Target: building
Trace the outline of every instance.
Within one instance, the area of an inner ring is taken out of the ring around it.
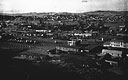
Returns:
[[[104,49],[103,49],[101,54],[104,55],[107,53],[109,53],[111,56],[116,57],[124,57],[121,55],[123,55],[127,56],[128,52],[128,43],[126,39],[126,38],[119,37],[121,38],[118,37],[114,39],[113,39],[110,41],[105,42],[103,45]]]
[[[81,42],[81,40],[70,40],[72,41],[68,41],[68,45],[71,46],[80,46]]]
[[[75,45],[76,41],[68,41],[68,45],[71,46]]]
[[[68,42],[70,44],[68,45],[64,45],[56,46],[56,49],[59,50],[68,52],[72,51],[71,52],[86,53],[93,53],[91,54],[96,53],[97,53],[101,51],[102,50],[102,46],[101,46],[97,44],[92,44],[80,45],[82,44],[78,45],[79,44],[75,45],[74,46],[74,41],[70,42],[72,43]]]
[[[91,31],[93,32],[89,32],[79,33],[74,33],[74,36],[78,36],[85,37],[90,37],[98,35],[98,32],[96,31]]]
[[[128,48],[128,43],[120,40],[121,41],[117,40],[115,41],[111,41],[110,44],[111,47],[115,47],[124,48]]]
[[[123,48],[128,48],[128,42],[124,40],[116,40],[114,39],[108,42],[106,42],[102,45],[105,47],[110,47]]]
[[[56,49],[59,50],[67,52],[71,51],[72,52],[78,52],[79,50],[80,49],[76,47],[64,46],[57,46]]]
[[[87,37],[92,36],[92,33],[74,33],[74,36],[78,36]]]
[[[37,32],[43,32],[41,33],[51,32],[51,30],[34,30]]]
[[[118,36],[128,36],[128,30],[127,25],[123,25],[125,26],[119,26],[119,31],[117,35]],[[126,21],[126,23],[127,23],[127,22]]]
[[[118,50],[114,50],[110,49],[111,50],[107,49],[103,49],[102,51],[102,55],[104,55],[108,53],[109,54],[114,57],[122,57],[122,53],[124,52]]]

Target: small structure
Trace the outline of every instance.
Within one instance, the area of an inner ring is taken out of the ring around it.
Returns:
[[[41,32],[46,33],[47,32],[51,32],[51,30],[36,30],[36,32]]]
[[[68,41],[68,45],[71,46],[79,46],[81,42],[80,40],[70,40],[72,41]]]

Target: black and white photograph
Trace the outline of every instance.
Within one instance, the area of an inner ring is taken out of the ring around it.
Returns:
[[[0,0],[0,80],[128,80],[128,0]]]

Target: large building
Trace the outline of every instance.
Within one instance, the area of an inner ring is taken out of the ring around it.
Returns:
[[[105,47],[109,47],[122,48],[128,48],[128,41],[124,40],[118,40],[114,39],[108,42],[106,42],[102,45]]]
[[[68,52],[72,51],[70,52],[76,52],[80,53],[78,52],[83,53],[97,53],[101,51],[102,50],[102,46],[101,46],[97,44],[88,44],[90,43],[82,45],[80,41],[68,41],[68,45],[64,45],[56,46],[56,49],[59,50]]]

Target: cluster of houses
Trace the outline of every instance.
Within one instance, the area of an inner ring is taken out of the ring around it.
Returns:
[[[118,64],[116,65],[120,64],[117,62],[121,62],[118,60],[122,59],[120,60],[126,60],[128,57],[128,43],[127,39],[128,40],[126,36],[125,38],[123,37],[118,36],[115,38],[110,40],[110,41],[105,42],[104,41],[102,45],[98,43],[94,42],[94,43],[87,41],[80,40],[76,39],[77,40],[73,39],[75,40],[68,40],[67,43],[63,44],[64,45],[60,44],[62,45],[57,45],[54,51],[60,51],[68,53],[72,53],[73,51],[73,53],[82,54],[80,53],[85,54],[94,54],[92,53],[100,55],[102,57],[108,54],[111,56],[111,59],[106,59],[105,62],[112,64],[112,63],[114,64]],[[85,44],[83,43],[86,42]]]
[[[128,52],[128,41],[126,40],[124,40],[114,39],[110,41],[103,44],[103,46],[107,49],[103,49],[102,52],[102,54],[104,54],[108,53],[115,57],[122,57],[123,54],[126,54],[127,56]]]
[[[117,38],[113,39],[110,41],[108,41],[103,44],[103,48],[101,54],[100,55],[102,56],[109,55],[112,57],[108,59],[108,58],[104,61],[107,62],[111,64],[112,64],[112,63],[117,65],[120,66],[118,65],[123,66],[121,65],[120,64],[124,63],[125,65],[128,59],[128,42],[126,38],[127,38],[126,35],[124,40],[124,37],[120,37],[118,36]]]

